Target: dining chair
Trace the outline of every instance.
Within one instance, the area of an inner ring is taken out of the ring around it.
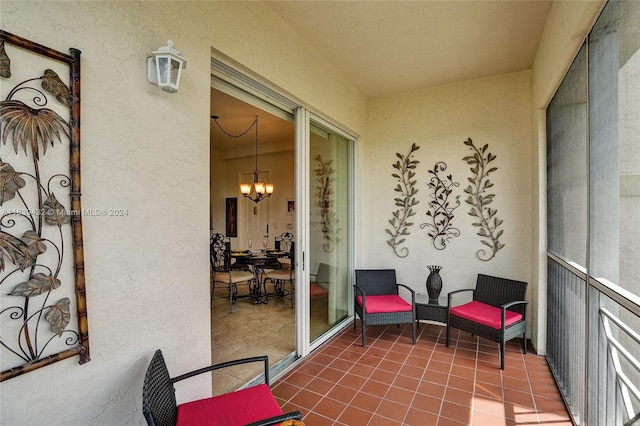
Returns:
[[[246,283],[248,288],[249,294],[253,294],[258,290],[255,275],[251,269],[233,269],[231,264],[230,241],[223,234],[217,233],[212,236],[210,240],[210,258],[212,273],[212,281],[211,300],[214,301],[216,288],[222,288],[226,289],[229,300],[229,313],[232,313],[232,307],[238,297],[238,284],[242,283]]]
[[[264,355],[234,360],[212,365],[171,378],[162,353],[159,349],[153,355],[145,375],[142,392],[142,409],[144,417],[149,426],[188,426],[195,425],[260,426],[279,425],[290,419],[301,420],[301,411],[284,413],[269,388],[269,376],[268,357]],[[259,361],[264,364],[263,382],[237,391],[184,403],[177,405],[174,383],[204,373]]]
[[[279,236],[275,237],[274,242],[275,247],[276,251],[280,252],[289,253],[291,252],[291,246],[295,239],[294,235],[290,232],[284,232]],[[281,258],[279,261],[282,267],[290,267],[290,260]],[[286,256],[289,257],[289,255]]]
[[[265,294],[267,293],[266,286],[267,282],[271,282],[273,284],[276,294],[282,295],[283,298],[291,301],[291,307],[293,310],[294,304],[295,265],[295,241],[290,241],[288,257],[290,261],[289,267],[283,265],[282,267],[272,270],[266,274],[263,280],[263,284],[262,284]],[[288,291],[284,289],[286,284],[290,285]]]

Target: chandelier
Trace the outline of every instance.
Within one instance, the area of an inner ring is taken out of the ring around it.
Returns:
[[[271,196],[274,190],[274,185],[270,183],[265,183],[259,179],[260,172],[258,168],[258,116],[256,115],[254,120],[246,130],[237,135],[231,134],[224,130],[218,122],[219,116],[213,114],[212,118],[221,132],[222,132],[229,137],[235,138],[239,138],[245,135],[253,128],[255,128],[255,167],[253,173],[253,183],[240,183],[240,191],[244,197],[245,197],[256,203],[257,203]]]

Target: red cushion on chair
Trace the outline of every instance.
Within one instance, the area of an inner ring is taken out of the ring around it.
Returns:
[[[412,310],[412,306],[401,297],[397,295],[371,295],[366,297],[366,313],[371,314],[393,312],[404,312]],[[358,296],[357,299],[358,304],[362,307],[362,296]]]
[[[497,329],[501,329],[501,309],[478,301],[473,301],[466,304],[456,306],[451,308],[451,314],[478,323]],[[508,326],[522,320],[522,314],[508,310],[506,312],[505,326]]]
[[[256,386],[217,396],[186,403],[178,406],[177,421],[177,426],[242,426],[256,421],[284,414],[266,384],[261,384]]]

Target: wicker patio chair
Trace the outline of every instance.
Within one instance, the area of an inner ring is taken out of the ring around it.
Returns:
[[[412,324],[412,338],[414,346],[416,342],[415,299],[415,292],[406,285],[396,283],[395,269],[375,269],[371,270],[355,270],[356,282],[354,286],[354,303],[355,313],[360,317],[362,325],[362,346],[366,347],[366,327],[370,325],[399,324]],[[404,288],[411,294],[411,302],[409,303],[399,295],[400,286]],[[356,316],[354,316],[354,330],[356,327]]]
[[[209,425],[242,426],[246,425],[259,426],[275,425],[290,419],[302,420],[299,411],[284,414],[269,388],[269,379],[268,356],[261,356],[230,361],[213,365],[172,378],[170,378],[161,350],[156,350],[148,367],[143,384],[143,401],[142,406],[143,414],[149,426],[166,426]],[[173,383],[204,373],[250,362],[264,362],[264,383],[221,395],[177,405]]]
[[[221,234],[217,233],[212,236],[210,242],[210,258],[212,273],[212,281],[211,300],[213,301],[216,288],[223,288],[227,290],[229,299],[229,313],[232,314],[232,305],[236,302],[238,295],[238,284],[243,283],[247,283],[249,294],[252,295],[258,290],[255,275],[252,271],[247,269],[239,270],[232,268],[231,262],[230,245],[230,241]]]
[[[504,371],[504,361],[505,343],[510,340],[521,335],[523,339],[523,353],[526,353],[526,311],[527,301],[524,300],[526,295],[527,283],[488,275],[478,274],[475,289],[464,289],[448,292],[448,316],[446,338],[446,344],[448,348],[450,341],[450,328],[454,327],[499,343],[500,349],[500,368]],[[471,302],[456,306],[453,305],[454,295],[459,293],[473,291],[473,298]]]

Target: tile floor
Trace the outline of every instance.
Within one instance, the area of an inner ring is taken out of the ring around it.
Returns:
[[[572,425],[569,416],[544,358],[529,352],[525,355],[520,353],[517,343],[508,343],[505,371],[499,369],[498,347],[495,343],[455,330],[450,348],[445,347],[445,327],[423,322],[418,331],[419,338],[415,346],[411,345],[410,326],[370,326],[367,331],[367,348],[361,348],[360,325],[355,331],[349,327],[318,349],[280,379],[271,383],[274,393],[284,411],[301,410],[305,426],[344,425],[352,426],[397,425],[490,425]]]
[[[229,304],[226,289],[216,288],[214,294],[211,313],[212,354],[212,362],[216,363],[234,359],[259,355],[268,355],[271,368],[288,356],[295,352],[295,309],[291,309],[290,301],[278,296],[270,296],[268,304],[253,305],[251,298],[245,297],[239,298],[233,306],[233,313],[229,314]],[[212,372],[213,394],[219,394],[235,390],[244,385],[262,372],[261,364],[252,364]],[[329,328],[328,319],[328,300],[326,295],[311,298],[311,320],[310,329],[312,336],[317,336]],[[240,294],[246,296],[248,292],[246,286],[239,288]]]

